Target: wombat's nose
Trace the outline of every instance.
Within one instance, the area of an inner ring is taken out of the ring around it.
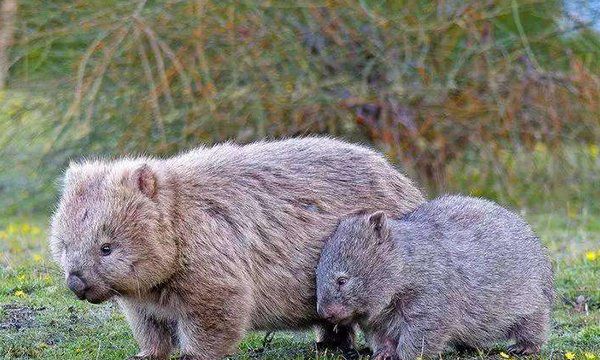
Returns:
[[[88,287],[82,277],[81,277],[76,273],[70,273],[67,278],[67,284],[70,290],[74,292],[79,299],[84,299],[85,293],[88,288]]]

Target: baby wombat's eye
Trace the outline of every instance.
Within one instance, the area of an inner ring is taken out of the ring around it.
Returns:
[[[338,277],[336,281],[337,283],[340,287],[346,284],[348,280],[346,277],[340,276],[342,277]]]
[[[102,245],[100,249],[101,251],[102,256],[107,256],[111,254],[112,250],[111,245],[107,243],[106,243]]]

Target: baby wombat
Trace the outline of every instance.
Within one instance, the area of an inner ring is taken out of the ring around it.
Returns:
[[[317,268],[317,286],[318,312],[322,317],[339,324],[359,323],[370,341],[375,358],[411,360],[419,356],[436,356],[448,345],[466,348],[480,348],[495,341],[513,339],[517,342],[508,349],[517,354],[537,353],[546,339],[554,291],[551,265],[545,249],[531,229],[519,216],[489,201],[461,196],[446,196],[426,203],[397,220],[387,219],[383,212],[354,215],[343,219],[326,243]]]
[[[318,325],[321,340],[344,346],[350,342],[350,328],[334,334],[332,325],[320,319],[316,312],[315,273],[324,238],[333,230],[339,217],[346,213],[364,208],[374,211],[382,206],[389,214],[404,214],[423,202],[422,195],[407,178],[395,170],[379,155],[365,148],[325,138],[305,138],[245,145],[228,144],[199,149],[167,159],[139,158],[110,161],[88,161],[71,165],[67,171],[62,196],[51,226],[51,244],[54,255],[63,267],[68,286],[80,298],[96,303],[115,298],[125,313],[140,347],[139,358],[166,359],[177,345],[185,359],[215,360],[233,352],[246,330],[300,329]]]

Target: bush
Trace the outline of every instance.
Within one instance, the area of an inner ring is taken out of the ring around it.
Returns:
[[[54,116],[45,117],[45,139],[51,144],[43,147],[42,161],[53,168],[46,172],[53,177],[69,158],[90,154],[148,153],[166,155],[199,144],[234,139],[244,143],[255,139],[312,134],[331,134],[352,140],[372,142],[433,192],[460,187],[486,186],[482,193],[519,202],[523,193],[511,181],[509,164],[501,157],[510,154],[530,159],[538,146],[546,146],[549,166],[569,168],[571,148],[585,149],[599,142],[600,43],[596,31],[567,13],[561,1],[526,0],[498,1],[329,1],[317,3],[237,1],[160,2],[96,1],[39,3],[24,0],[10,86],[56,98]],[[456,173],[466,164],[479,172],[475,180]],[[544,176],[553,181],[557,172],[547,168]]]

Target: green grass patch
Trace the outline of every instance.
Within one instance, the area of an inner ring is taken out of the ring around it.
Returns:
[[[79,301],[66,289],[61,271],[50,258],[46,242],[45,223],[37,219],[20,218],[0,221],[0,357],[10,359],[123,359],[136,353],[137,347],[124,317],[113,303],[94,305]],[[600,359],[600,219],[591,215],[573,218],[550,214],[527,216],[552,254],[556,275],[557,299],[553,316],[553,327],[549,342],[544,348],[540,359]],[[341,359],[340,355],[315,351],[313,334],[279,332],[267,346],[263,342],[265,333],[249,333],[240,345],[239,352],[233,359]],[[500,344],[494,348],[478,353],[461,354],[453,353],[444,354],[443,359],[501,359],[504,345]]]

